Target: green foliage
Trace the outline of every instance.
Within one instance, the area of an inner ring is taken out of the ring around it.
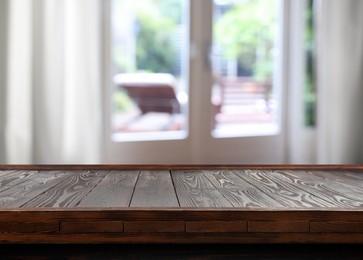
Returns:
[[[136,53],[137,69],[151,72],[176,73],[177,59],[177,49],[175,45],[175,41],[173,37],[177,26],[176,20],[180,18],[180,13],[176,18],[170,16],[175,14],[163,15],[162,11],[166,12],[167,5],[158,4],[158,2],[164,3],[169,1],[152,0],[154,1],[147,1],[148,3],[137,9],[137,14],[138,29]],[[174,5],[174,12],[180,12],[180,8],[178,9]],[[171,1],[170,4],[175,3],[175,1]]]
[[[229,11],[217,21],[214,32],[217,44],[222,48],[225,59],[234,59],[239,60],[244,67],[249,68],[254,72],[254,76],[263,79],[271,78],[273,70],[273,56],[272,52],[274,44],[276,32],[276,0],[247,0],[240,3],[233,5]]]
[[[272,57],[270,58],[266,58],[265,56],[265,59],[261,61],[255,63],[253,69],[255,78],[262,81],[267,80],[271,80],[273,75],[274,62]]]
[[[304,93],[305,125],[311,127],[316,126],[316,96],[315,81],[316,83],[315,72],[314,60],[315,52],[315,44],[314,9],[314,0],[309,0],[306,12],[305,44],[306,64],[305,78]]]
[[[132,63],[129,58],[124,56],[122,48],[119,46],[118,46],[114,48],[113,53],[114,51],[113,55],[114,63],[117,64],[117,65],[121,72],[135,72],[135,69]]]
[[[132,106],[133,102],[129,97],[125,91],[117,91],[113,96],[113,103],[117,112],[124,112],[126,111]]]
[[[152,0],[157,2],[160,11],[160,15],[170,20],[171,21],[175,24],[181,24],[182,22],[182,4],[183,0]]]
[[[124,35],[124,37],[136,37],[136,61],[129,58],[131,57],[123,55],[124,51],[120,46],[115,48],[113,53],[114,61],[120,72],[135,72],[140,70],[157,73],[160,72],[177,74],[178,62],[177,42],[175,36],[178,26],[181,22],[182,18],[182,0],[137,0],[133,1],[127,0],[113,0],[114,4],[121,8],[126,6],[130,8],[129,13],[132,18],[134,16],[136,35]],[[131,1],[126,5],[126,1]]]

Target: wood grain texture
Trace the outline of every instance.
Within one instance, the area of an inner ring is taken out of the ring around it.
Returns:
[[[139,176],[131,202],[130,207],[179,207],[178,200],[176,196],[175,191],[169,171],[141,171]]]
[[[301,180],[308,182],[307,185],[310,183],[318,183],[323,188],[321,189],[330,190],[334,192],[337,191],[341,193],[355,193],[362,197],[363,192],[363,174],[357,174],[362,177],[362,178],[352,178],[349,172],[338,172],[334,171],[330,172],[326,171],[292,171],[294,172],[286,171],[278,171],[279,173],[292,175]]]
[[[80,201],[98,184],[107,173],[107,171],[84,171],[80,172],[76,172],[71,176],[63,181],[54,186],[50,189],[43,193],[39,195],[22,206],[27,208],[44,207],[73,207],[77,206]]]
[[[247,232],[247,221],[187,221],[186,224],[186,232],[195,233],[236,233]]]
[[[253,208],[264,208],[268,207],[277,208],[284,206],[266,194],[262,192],[254,186],[242,179],[238,177],[230,171],[226,170],[222,171],[203,171],[205,176],[216,188],[234,207]]]
[[[311,232],[335,233],[363,233],[363,222],[350,222],[342,221],[336,222],[332,221],[328,221],[326,222],[311,222],[310,225]]]
[[[38,172],[34,170],[33,171],[25,170],[20,171],[19,169],[19,171],[15,170],[0,170],[0,181],[4,179],[7,179],[12,177],[15,176],[21,175],[22,172],[23,174],[29,172]],[[2,186],[4,185],[0,185],[0,187]],[[1,181],[0,183],[2,183]]]
[[[301,233],[308,232],[310,231],[309,222],[310,221],[249,221],[248,224],[248,232],[269,233],[286,233],[297,232]]]
[[[0,194],[0,208],[16,208],[21,207],[30,200],[46,191],[57,184],[68,178],[71,174],[64,171],[40,171],[28,178],[23,178],[23,181],[12,187],[4,190]]]
[[[76,207],[128,207],[131,202],[131,198],[139,175],[139,171],[112,171],[107,174],[97,186],[84,198],[81,201]]]
[[[63,233],[115,233],[119,233],[123,232],[123,222],[121,221],[65,221],[60,223],[60,232]]]
[[[357,180],[360,184],[361,181],[363,181],[363,169],[354,169],[350,170],[343,168],[342,169],[332,170],[327,170],[329,169],[322,170],[322,169],[314,171],[315,172],[319,175],[328,173],[331,177],[345,182],[347,181],[351,183],[355,183]],[[311,172],[314,170],[309,169],[305,171]]]
[[[203,171],[172,171],[172,175],[176,191],[181,207],[234,207],[216,188],[204,175]]]
[[[233,171],[236,175],[257,187],[259,189],[266,194],[267,194],[279,202],[286,207],[295,208],[332,208],[336,206],[333,202],[329,202],[306,191],[300,187],[277,177],[270,173],[272,172],[267,170],[264,171],[260,170],[246,170],[242,171]]]
[[[17,171],[12,170],[0,170],[0,178],[3,178],[1,177],[6,176]]]
[[[330,187],[331,183],[325,184],[324,180],[319,180],[319,178],[311,179],[307,178],[303,173],[299,172],[292,172],[284,171],[286,172],[278,171],[270,171],[268,174],[282,180],[287,183],[290,183],[296,186],[297,188],[308,192],[314,196],[323,200],[338,208],[363,208],[363,196],[359,193],[354,196],[347,194],[344,186],[336,187],[338,186]]]
[[[127,221],[125,222],[124,223],[124,232],[131,233],[151,233],[169,233],[171,232],[176,233],[185,232],[185,222],[183,221]]]
[[[37,171],[12,171],[14,172],[9,172],[6,174],[0,176],[0,192],[4,191],[32,178],[39,172]]]
[[[59,232],[59,223],[57,222],[25,222],[27,221],[21,222],[15,222],[9,221],[11,222],[0,222],[0,233],[24,233],[24,234],[28,233],[32,234],[45,233],[54,233]]]
[[[239,208],[138,208],[94,208],[90,209],[64,208],[33,208],[31,209],[25,208],[23,209],[6,209],[0,210],[0,221],[17,221],[21,222],[25,219],[30,222],[56,220],[56,221],[69,220],[82,220],[86,221],[103,220],[110,220],[117,221],[121,220],[130,221],[152,221],[156,220],[161,221],[186,221],[239,221],[243,220],[252,221],[300,221],[309,220],[315,222],[333,221],[360,222],[363,218],[363,210],[330,210],[284,209],[255,209],[251,210]]]
[[[259,233],[190,233],[164,232],[159,233],[149,233],[99,234],[41,234],[37,235],[31,234],[12,234],[10,237],[9,234],[0,234],[0,241],[6,241],[13,244],[88,244],[88,246],[92,246],[91,244],[146,244],[166,244],[170,245],[175,244],[250,244],[254,243],[259,244],[289,244],[293,243],[308,244],[319,244],[323,243],[344,244],[363,243],[363,233],[351,233],[348,235],[345,233]]]

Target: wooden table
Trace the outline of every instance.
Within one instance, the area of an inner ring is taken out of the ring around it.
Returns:
[[[363,166],[147,166],[10,166],[0,165],[0,243],[7,243],[363,243]]]

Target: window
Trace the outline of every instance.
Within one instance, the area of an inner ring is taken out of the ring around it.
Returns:
[[[187,31],[185,20],[185,0],[170,0],[166,1],[152,0],[140,0],[136,1],[124,0],[112,0],[112,51],[114,79],[112,125],[112,131],[115,140],[129,139],[152,139],[156,136],[166,135],[175,138],[185,137],[187,129],[187,110],[188,104],[186,63],[187,59],[186,51]]]
[[[221,137],[234,135],[238,136],[263,135],[275,134],[279,131],[278,112],[279,102],[274,81],[277,57],[277,35],[279,27],[278,18],[278,1],[274,0],[226,1],[214,1],[213,36],[213,43],[212,47],[213,57],[213,70],[214,82],[212,96],[212,103],[214,107],[214,134]]]

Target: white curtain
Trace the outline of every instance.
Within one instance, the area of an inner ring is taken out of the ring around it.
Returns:
[[[363,163],[363,0],[319,0],[317,7],[318,22],[317,26],[318,38],[318,71],[317,75],[318,83],[318,132],[317,136],[318,154],[318,163],[354,164]]]
[[[6,70],[7,42],[6,40],[1,40],[6,38],[7,32],[8,24],[7,26],[8,18],[8,1],[0,1],[0,158],[0,163],[4,163],[6,161],[5,140],[6,142],[5,134],[5,130],[4,126],[6,123],[6,88],[4,88],[7,80],[6,79],[7,74]]]
[[[5,37],[1,37],[0,50],[0,57],[4,52],[6,62],[0,65],[0,88],[2,113],[0,113],[0,162],[5,163],[22,163],[51,164],[74,163],[100,163],[101,125],[101,68],[100,63],[101,43],[101,0],[0,0],[5,8],[1,10],[8,15],[2,18],[6,23]]]

